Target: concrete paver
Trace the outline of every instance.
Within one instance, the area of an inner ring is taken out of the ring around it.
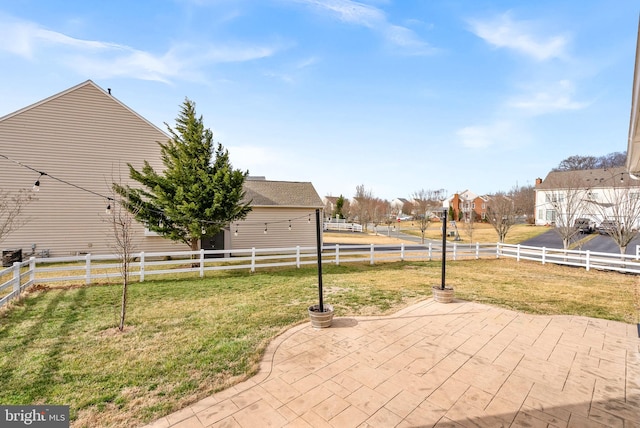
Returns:
[[[530,315],[465,301],[442,304],[428,299],[387,317],[335,318],[331,328],[315,330],[308,323],[294,327],[275,339],[268,347],[257,376],[149,424],[146,428],[212,427],[509,427],[640,427],[640,340],[634,325],[576,316],[544,316]]]

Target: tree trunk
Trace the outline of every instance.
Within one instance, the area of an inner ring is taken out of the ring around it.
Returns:
[[[198,238],[191,238],[190,247],[191,245],[191,251],[198,251],[199,249],[199,245],[200,239]],[[195,263],[193,261],[191,267],[194,268],[199,267],[199,263]],[[191,257],[192,260],[199,258],[196,254],[192,254]]]
[[[123,282],[122,294],[121,305],[121,310],[119,327],[119,331],[123,331],[125,322],[126,312],[127,297],[128,285],[128,281],[126,277],[126,275]]]

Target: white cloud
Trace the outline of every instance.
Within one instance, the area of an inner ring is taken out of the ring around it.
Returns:
[[[518,97],[513,99],[508,102],[508,106],[517,108],[525,111],[531,114],[538,115],[569,110],[579,110],[587,107],[591,104],[587,102],[580,102],[573,100],[575,89],[573,83],[568,80],[562,80],[555,83],[544,85],[544,87],[531,90],[529,94]]]
[[[537,60],[542,61],[549,60],[555,58],[564,58],[566,55],[565,50],[568,43],[568,38],[564,35],[552,35],[536,34],[530,22],[524,21],[514,21],[509,13],[505,13],[487,21],[473,20],[468,20],[471,27],[471,31],[486,42],[499,48],[508,48],[531,57]]]
[[[271,56],[278,50],[278,46],[252,46],[239,43],[213,46],[203,46],[177,45],[168,49],[165,53],[157,54],[114,43],[74,38],[64,34],[43,28],[32,22],[21,21],[0,15],[0,39],[4,41],[0,46],[0,50],[32,60],[38,60],[42,57],[83,74],[101,78],[122,77],[169,82],[173,79],[200,79],[202,67],[210,64],[230,62],[243,62]]]
[[[406,49],[401,52],[416,55],[432,54],[435,50],[427,43],[423,41],[417,36],[415,32],[408,28],[390,23],[385,14],[381,9],[362,3],[350,0],[290,0],[300,3],[304,3],[322,11],[327,11],[337,17],[340,21],[355,25],[359,25],[368,28],[381,34],[387,42],[397,47]]]
[[[473,149],[484,149],[494,145],[500,145],[508,143],[513,133],[513,127],[511,123],[507,122],[497,122],[493,124],[485,126],[471,126],[462,128],[456,132],[456,134],[461,144],[465,147]]]

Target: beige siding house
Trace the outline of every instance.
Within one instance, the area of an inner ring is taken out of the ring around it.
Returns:
[[[158,142],[165,142],[169,136],[89,80],[30,106],[0,118],[0,189],[11,192],[31,188],[36,180],[40,181],[39,191],[32,194],[37,198],[27,206],[23,217],[28,220],[23,227],[7,236],[0,243],[0,250],[22,250],[23,257],[47,255],[51,257],[85,254],[113,254],[113,238],[105,210],[109,203],[107,197],[112,197],[111,182],[116,181],[136,186],[129,178],[128,163],[141,170],[145,159],[157,172],[163,169]],[[244,221],[234,224],[217,238],[204,238],[202,248],[230,249],[305,246],[315,246],[315,209],[324,207],[311,183],[267,181],[263,179],[246,181],[246,200],[253,200],[253,210]],[[136,250],[149,252],[188,251],[189,247],[147,232],[142,225],[135,223]]]
[[[112,240],[105,210],[109,201],[101,196],[112,196],[110,184],[114,181],[129,182],[128,162],[140,169],[146,159],[155,169],[162,169],[158,141],[167,141],[166,134],[89,80],[25,108],[0,118],[0,153],[16,162],[0,157],[0,187],[5,190],[31,189],[36,180],[40,181],[40,190],[33,194],[38,198],[28,205],[24,216],[29,220],[22,228],[6,237],[0,244],[1,249],[21,249],[26,257],[32,253],[36,255],[64,256],[88,253],[112,253]],[[168,251],[188,248],[157,236],[145,236],[144,227],[135,224],[137,249],[147,251]],[[34,169],[88,190],[84,191],[14,163],[19,162]]]
[[[249,177],[245,183],[246,201],[252,201],[252,210],[245,220],[230,224],[230,249],[259,248],[288,248],[298,246],[315,248],[316,240],[315,209],[321,209],[320,222],[323,218],[322,211],[324,204],[311,183],[307,182],[274,181]]]

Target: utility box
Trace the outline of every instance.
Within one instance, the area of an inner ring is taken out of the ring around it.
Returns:
[[[2,250],[2,267],[8,267],[12,266],[16,262],[22,262],[22,249],[18,249],[14,250]]]

